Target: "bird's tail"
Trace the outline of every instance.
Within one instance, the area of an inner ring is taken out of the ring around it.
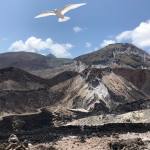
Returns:
[[[64,18],[60,18],[59,17],[58,22],[64,22],[70,20],[70,17],[66,17],[66,15]]]

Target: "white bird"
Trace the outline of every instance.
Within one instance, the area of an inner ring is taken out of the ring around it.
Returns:
[[[51,16],[57,16],[59,18],[58,21],[59,22],[64,22],[69,20],[71,18],[63,15],[65,15],[65,14],[71,10],[78,8],[82,6],[86,5],[86,3],[82,3],[78,4],[70,4],[65,6],[64,8],[60,9],[55,9],[51,11],[49,11],[42,13],[35,17],[36,18],[46,17]]]

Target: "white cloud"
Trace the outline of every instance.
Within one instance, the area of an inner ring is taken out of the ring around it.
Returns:
[[[85,45],[86,48],[89,48],[93,45],[89,42],[86,42]]]
[[[108,41],[117,42],[115,43],[120,42],[129,42],[141,48],[146,49],[150,51],[150,20],[149,20],[145,22],[142,22],[136,27],[132,30],[124,31],[120,33],[115,37],[111,40],[104,40],[101,45],[104,46],[105,44],[106,42],[106,44],[110,42]]]
[[[73,31],[76,33],[80,32],[84,29],[80,28],[82,27],[77,26],[73,27]]]
[[[15,42],[9,47],[9,51],[23,51],[39,53],[43,54],[47,54],[51,53],[57,57],[71,57],[71,53],[69,51],[73,46],[73,45],[69,43],[61,44],[54,41],[50,38],[49,38],[45,40],[43,40],[39,38],[33,37],[29,37],[25,42],[21,40]]]
[[[114,44],[116,42],[113,40],[105,40],[101,43],[100,47],[104,47],[110,44]]]
[[[129,38],[131,38],[132,34],[131,36],[132,32],[133,31],[125,31],[121,33],[116,36],[116,41],[123,41],[127,40],[127,36]]]
[[[119,34],[116,38],[116,40],[121,42],[124,41],[129,41],[138,46],[142,48],[150,48],[150,20],[148,20],[148,21],[140,23],[141,24],[132,30],[123,32]]]

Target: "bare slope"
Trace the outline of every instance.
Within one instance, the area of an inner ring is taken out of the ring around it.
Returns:
[[[89,65],[100,65],[109,66],[113,67],[114,65],[120,67],[137,68],[146,67],[150,67],[150,55],[144,51],[131,44],[126,43],[126,44],[119,43],[117,44],[112,44],[105,47],[97,51],[87,54],[77,57],[75,60],[81,61]]]
[[[78,74],[75,72],[65,72],[58,75],[53,78],[48,80],[38,77],[20,69],[11,67],[10,68],[0,69],[0,105],[1,113],[19,113],[35,111],[40,108],[42,107],[51,106],[57,102],[62,100],[65,94],[65,84],[63,85],[63,89],[57,90],[53,90],[50,88],[59,83],[67,82],[70,78],[72,78]]]
[[[85,70],[80,74],[72,79],[69,84],[69,88],[67,89],[66,90],[65,97],[57,106],[79,109],[81,108],[89,111],[90,112],[108,112],[112,111],[121,105],[122,106],[125,104],[147,99],[148,97],[140,90],[130,82],[128,81],[124,78],[115,74],[112,70],[108,68],[104,69],[97,69],[91,68],[93,69],[87,69]],[[57,90],[61,87],[63,87],[62,83],[51,88]]]

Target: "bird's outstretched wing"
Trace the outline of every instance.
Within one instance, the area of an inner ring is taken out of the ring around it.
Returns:
[[[81,3],[77,4],[73,4],[67,5],[62,9],[60,10],[63,15],[69,11],[80,7],[86,5],[86,3]]]
[[[38,18],[50,16],[54,16],[57,15],[53,12],[55,11],[46,11],[48,12],[44,12],[36,16],[35,18]]]

